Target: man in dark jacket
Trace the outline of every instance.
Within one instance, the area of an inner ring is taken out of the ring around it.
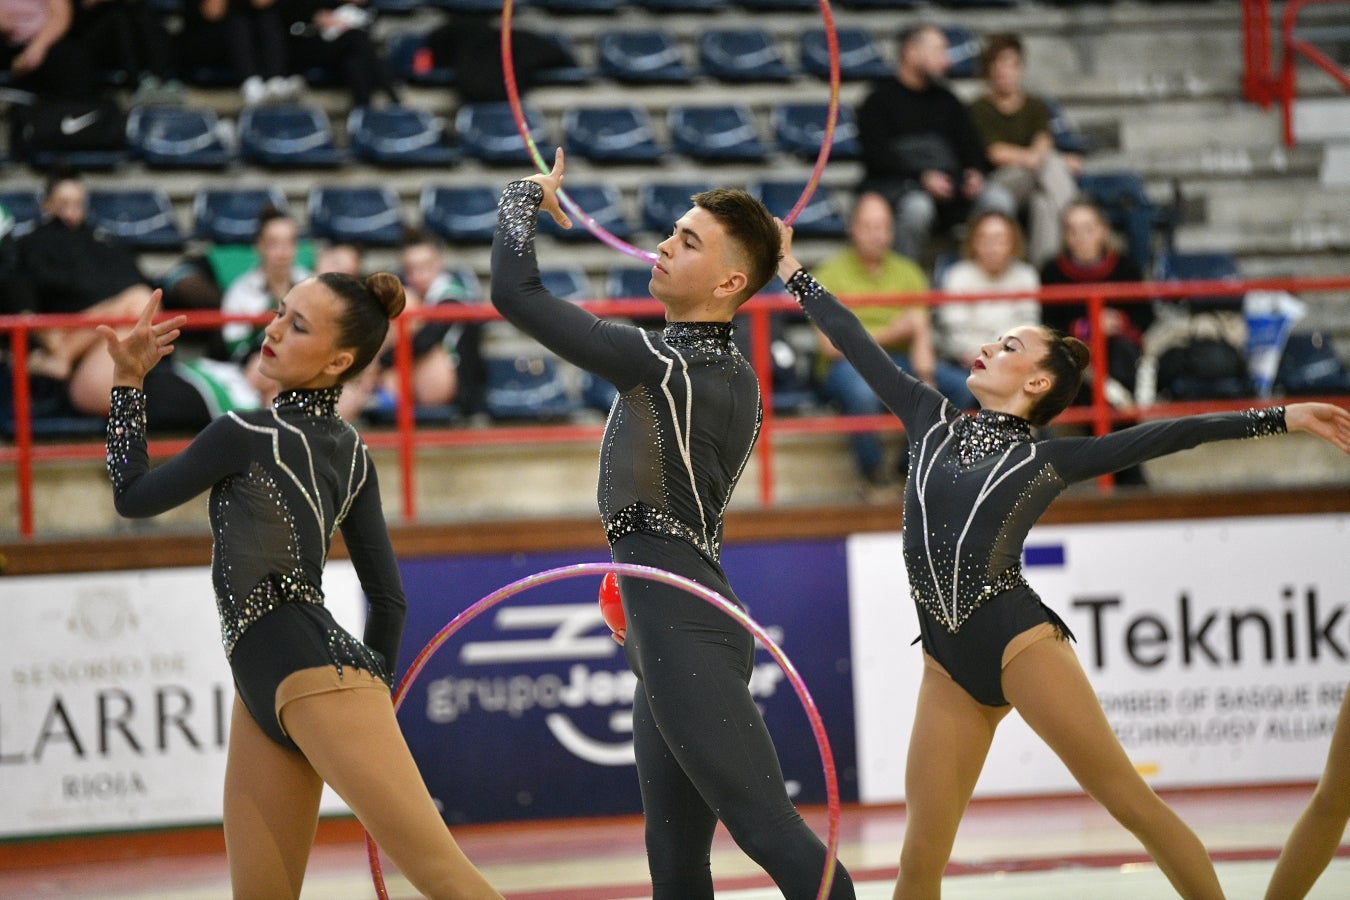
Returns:
[[[903,30],[899,39],[899,60],[894,78],[876,81],[857,112],[865,167],[862,191],[875,191],[888,198],[896,212],[895,251],[910,259],[922,259],[930,234],[946,232],[973,213],[990,209],[1016,215],[1016,201],[1005,188],[985,183],[986,155],[965,106],[941,81],[949,65],[947,38],[941,29],[927,24]]]

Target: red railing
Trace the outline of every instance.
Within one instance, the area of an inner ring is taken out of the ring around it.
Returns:
[[[1279,73],[1274,72],[1270,40],[1270,0],[1243,0],[1242,11],[1244,50],[1243,92],[1246,99],[1267,108],[1272,101],[1280,102],[1283,143],[1289,147],[1294,146],[1293,107],[1297,94],[1297,65],[1300,57],[1305,58],[1332,77],[1350,93],[1350,74],[1311,41],[1295,34],[1299,14],[1308,6],[1338,3],[1350,10],[1350,0],[1288,0],[1282,13],[1280,30],[1281,52]],[[1350,27],[1349,18],[1345,27]]]
[[[402,516],[407,521],[416,521],[415,452],[418,447],[454,447],[521,443],[557,443],[598,441],[602,426],[561,424],[499,425],[490,428],[416,427],[410,397],[411,358],[409,328],[414,319],[481,322],[499,318],[491,307],[441,306],[413,310],[395,321],[397,340],[395,359],[402,387],[393,430],[369,430],[363,435],[370,447],[398,449],[402,488]],[[872,306],[959,303],[993,299],[1036,299],[1045,304],[1086,302],[1091,321],[1098,322],[1106,304],[1240,295],[1249,290],[1285,290],[1297,293],[1350,291],[1350,276],[1331,277],[1057,286],[1037,290],[974,296],[949,295],[939,292],[852,298],[851,306]],[[32,481],[34,465],[45,462],[102,459],[105,447],[96,441],[35,443],[26,353],[31,332],[41,328],[90,327],[100,321],[126,326],[128,319],[99,320],[78,315],[0,316],[0,335],[8,334],[13,372],[14,441],[10,447],[0,447],[0,464],[14,465],[17,485],[19,532],[24,539],[33,537]],[[756,452],[759,462],[761,504],[773,505],[775,484],[773,462],[776,442],[780,436],[901,429],[894,416],[808,415],[778,418],[773,412],[770,348],[770,315],[800,310],[790,297],[759,297],[741,308],[750,325],[751,362],[760,378],[765,416]],[[1208,401],[1114,409],[1105,398],[1105,365],[1093,366],[1092,404],[1069,408],[1055,422],[1090,425],[1095,434],[1105,434],[1115,423],[1250,406],[1253,400],[1226,402]],[[658,302],[647,299],[585,303],[585,308],[605,317],[662,316]],[[267,322],[268,317],[225,316],[219,313],[192,313],[187,329],[211,329],[233,321]],[[163,457],[183,449],[188,439],[149,441],[151,457]],[[1094,360],[1106,360],[1106,336],[1101,328],[1092,328],[1091,349]],[[1335,398],[1344,405],[1350,398]]]

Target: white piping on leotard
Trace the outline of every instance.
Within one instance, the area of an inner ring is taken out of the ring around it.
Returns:
[[[933,556],[930,545],[927,509],[926,504],[926,488],[936,461],[946,446],[953,439],[954,433],[949,427],[947,436],[928,459],[927,469],[917,472],[918,484],[916,495],[920,508],[925,554],[935,590],[938,594],[939,601],[942,602],[940,583],[933,562]],[[919,446],[919,458],[921,466],[930,439],[935,431],[945,425],[951,425],[944,419],[940,419],[924,434]]]
[[[690,485],[700,516],[700,532],[706,540],[707,534],[706,517],[697,487],[695,474],[692,464],[690,441],[692,430],[692,384],[689,377],[687,361],[676,349],[670,348],[680,363],[686,391],[684,428],[682,429],[678,418],[676,401],[669,387],[669,381],[675,362],[663,354],[652,344],[649,333],[644,330],[640,332],[644,341],[655,356],[666,364],[666,371],[661,382],[661,387],[670,408],[676,441],[689,478]]]
[[[957,617],[957,595],[959,576],[959,566],[962,545],[979,507],[998,485],[1013,473],[1033,460],[1036,454],[1036,447],[1033,442],[1029,447],[1029,453],[1023,460],[1014,465],[991,483],[999,468],[1005,463],[1012,452],[1018,445],[1013,445],[1007,448],[997,463],[992,468],[974,502],[966,522],[956,543],[953,564],[951,605],[953,623]]]

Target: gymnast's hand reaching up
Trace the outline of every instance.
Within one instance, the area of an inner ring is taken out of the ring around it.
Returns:
[[[1328,441],[1344,452],[1350,453],[1350,412],[1335,405],[1326,403],[1296,403],[1285,407],[1286,428],[1289,432],[1304,431]]]
[[[155,290],[132,330],[124,338],[119,338],[115,330],[107,325],[99,325],[96,330],[104,339],[114,363],[114,386],[141,388],[146,374],[165,356],[173,351],[173,341],[180,335],[180,328],[186,321],[186,317],[181,315],[156,323],[152,322],[163,292],[159,290]]]
[[[536,182],[543,188],[544,196],[540,206],[541,210],[550,214],[561,227],[569,230],[572,226],[572,222],[561,207],[556,192],[561,186],[564,175],[564,153],[560,146],[555,152],[555,158],[552,170],[548,174],[536,173],[522,180]]]

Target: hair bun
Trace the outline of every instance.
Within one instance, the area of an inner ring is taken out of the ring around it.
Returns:
[[[1074,360],[1077,365],[1080,372],[1086,371],[1089,365],[1090,359],[1090,353],[1089,349],[1085,343],[1077,338],[1069,336],[1062,339],[1063,343],[1069,351]]]
[[[377,299],[384,311],[386,318],[391,320],[397,317],[406,307],[406,297],[403,285],[398,277],[388,272],[377,272],[372,274],[365,279],[365,285]]]

